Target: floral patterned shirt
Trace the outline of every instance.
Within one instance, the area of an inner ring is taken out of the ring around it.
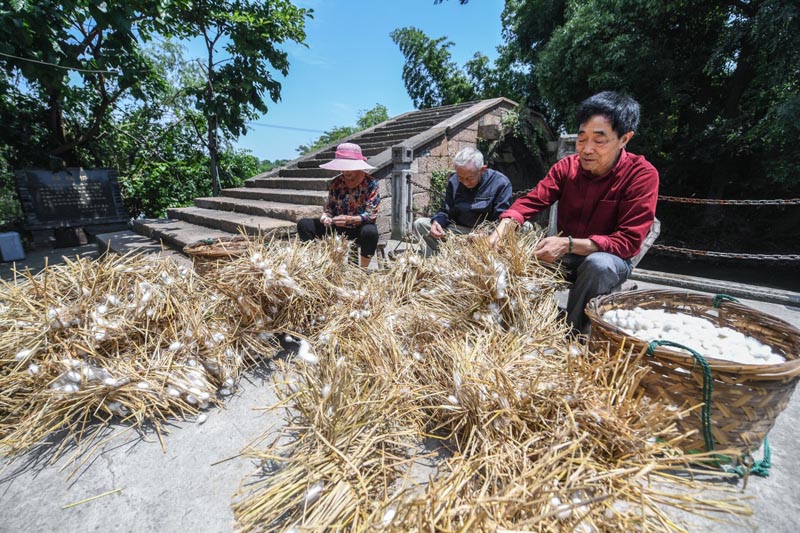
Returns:
[[[378,215],[379,205],[381,200],[378,181],[368,173],[359,185],[353,188],[347,187],[342,176],[338,176],[330,183],[328,200],[323,212],[331,217],[339,215],[358,215],[361,219],[361,224],[375,223]]]

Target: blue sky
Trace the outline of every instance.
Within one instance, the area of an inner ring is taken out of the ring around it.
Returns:
[[[461,67],[478,50],[493,60],[496,56],[496,47],[502,43],[500,17],[504,4],[502,0],[473,0],[463,6],[456,0],[449,0],[437,6],[432,0],[300,0],[295,4],[314,9],[314,18],[307,21],[307,48],[292,43],[283,47],[289,54],[291,64],[288,77],[282,79],[282,99],[275,104],[268,100],[269,112],[255,121],[259,123],[324,131],[336,126],[355,125],[359,111],[370,109],[377,103],[385,105],[391,117],[414,109],[402,80],[403,56],[388,34],[396,28],[411,26],[419,28],[430,38],[445,36],[455,44],[450,48],[453,60]],[[260,159],[293,159],[297,157],[296,146],[315,140],[320,134],[253,125],[251,131],[235,144],[240,148],[248,149]]]

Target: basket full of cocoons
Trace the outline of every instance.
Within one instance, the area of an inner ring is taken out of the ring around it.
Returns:
[[[645,353],[644,360],[651,370],[640,382],[647,396],[677,410],[704,405],[704,409],[694,409],[676,422],[680,431],[698,430],[680,445],[686,450],[732,449],[748,455],[761,445],[778,416],[786,408],[800,375],[800,330],[785,322],[739,303],[735,299],[722,295],[712,296],[682,291],[658,290],[640,290],[612,294],[593,299],[585,309],[591,323],[591,343],[595,346],[607,344],[611,347],[632,346],[634,351]]]

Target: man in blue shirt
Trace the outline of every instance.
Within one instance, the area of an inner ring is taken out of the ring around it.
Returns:
[[[431,218],[419,218],[414,221],[414,234],[424,242],[424,255],[429,256],[438,252],[440,240],[444,237],[446,231],[461,234],[469,233],[478,225],[485,221],[497,221],[499,216],[510,206],[512,195],[512,187],[510,181],[504,174],[487,168],[482,153],[474,148],[468,147],[459,151],[454,158],[455,173],[451,176],[447,184],[444,207]]]

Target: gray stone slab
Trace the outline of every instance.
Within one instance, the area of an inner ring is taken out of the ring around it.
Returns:
[[[290,177],[282,177],[278,178],[260,178],[247,181],[247,186],[253,188],[282,189],[314,190],[319,191],[327,191],[329,183],[332,181],[332,178],[312,178]]]
[[[195,199],[195,206],[202,208],[236,212],[296,222],[302,217],[319,217],[322,211],[321,206],[280,203],[258,200],[221,197],[203,198]]]
[[[133,225],[136,232],[149,237],[167,246],[180,250],[185,246],[204,239],[212,238],[223,238],[230,237],[232,233],[211,228],[179,220],[156,219],[154,220],[135,220]]]
[[[231,233],[239,233],[242,229],[251,235],[260,233],[268,235],[276,232],[291,233],[296,230],[296,226],[293,222],[262,216],[193,207],[167,209],[168,217],[201,226]]]
[[[322,191],[290,189],[271,189],[251,187],[224,189],[224,196],[242,198],[262,200],[284,203],[292,203],[304,205],[323,205],[327,202],[328,195],[327,191]]]

